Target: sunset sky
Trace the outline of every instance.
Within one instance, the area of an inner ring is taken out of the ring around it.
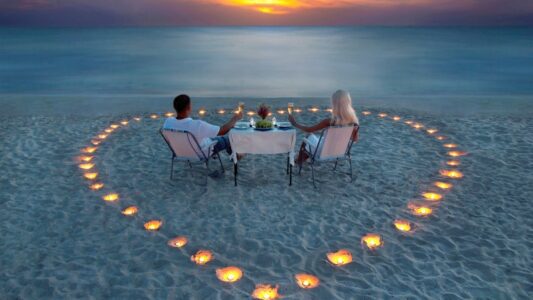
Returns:
[[[331,0],[0,0],[0,25],[25,26],[125,26],[210,25],[483,25],[493,26],[504,25],[533,25],[533,0],[339,0],[335,1]]]

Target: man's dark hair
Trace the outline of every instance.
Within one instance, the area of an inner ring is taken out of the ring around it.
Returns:
[[[173,103],[174,109],[175,109],[177,113],[183,112],[190,104],[190,97],[187,95],[183,94],[176,97],[175,98]]]

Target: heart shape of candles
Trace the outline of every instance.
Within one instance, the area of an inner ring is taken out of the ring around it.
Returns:
[[[96,169],[96,164],[92,161],[99,145],[118,130],[129,127],[130,120],[135,120],[137,125],[142,120],[142,116],[136,116],[131,119],[121,119],[96,133],[96,138],[90,139],[90,145],[81,149],[82,155],[76,157],[78,166],[83,172],[83,177],[89,181],[89,189],[95,191],[102,190],[106,185],[102,182],[95,182],[99,175]],[[429,189],[421,194],[424,202],[433,202],[433,206],[444,199],[445,194],[455,185],[445,181],[434,181]],[[419,132],[425,125],[412,119],[401,122],[396,122],[406,118],[398,115],[391,115],[385,112],[375,112],[364,110],[362,116],[375,116],[380,119],[396,121],[391,124],[405,124]],[[221,268],[217,268],[215,274],[220,281],[230,283],[235,283],[241,279],[244,273],[238,266],[228,266]],[[280,298],[278,285],[257,284],[251,295],[254,299],[266,299],[271,300]],[[341,249],[335,252],[326,253],[327,260],[335,267],[345,266],[353,262],[353,253],[347,249]],[[457,167],[461,165],[459,158],[468,152],[456,150],[458,144],[446,142],[441,147],[451,150],[445,153],[450,159],[441,163],[453,167]],[[314,275],[303,273],[293,275],[296,283],[301,289],[311,289],[320,285],[320,279]],[[382,236],[376,233],[371,233],[363,236],[360,241],[366,248],[373,250],[384,246]],[[427,217],[433,213],[433,208],[422,203],[410,203],[406,206],[414,217]],[[199,250],[189,258],[194,264],[205,265],[214,259],[213,253],[209,250]],[[392,223],[395,230],[404,233],[412,233],[414,226],[411,221],[404,219],[395,219]],[[462,172],[456,169],[440,169],[439,175],[448,179],[460,180],[464,176]],[[186,236],[178,236],[167,241],[167,245],[173,248],[183,248],[189,243]],[[160,229],[163,223],[160,219],[152,219],[143,224],[146,231],[156,231]],[[139,210],[139,206],[132,205],[121,208],[121,214],[135,219]],[[449,139],[442,135],[434,135],[440,130],[429,126],[424,132],[429,136],[441,142]],[[108,192],[100,197],[107,202],[120,202],[120,197],[118,193]],[[158,120],[160,116],[173,117],[176,113],[168,112],[163,114],[159,113],[148,114],[148,118],[152,120]],[[307,108],[310,113],[324,113],[331,112],[330,108],[325,109],[314,106]],[[217,109],[212,113],[223,114],[234,111],[233,109]],[[199,116],[209,115],[209,110],[202,108],[198,112]],[[276,109],[277,114],[285,114],[285,109]],[[299,113],[305,111],[300,108],[294,108],[293,112]],[[247,115],[252,116],[256,113],[252,111],[248,111]],[[438,188],[441,192],[434,192]]]

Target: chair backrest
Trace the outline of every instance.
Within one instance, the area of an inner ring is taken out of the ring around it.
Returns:
[[[181,158],[191,160],[204,160],[208,158],[201,149],[201,148],[198,142],[192,133],[185,131],[169,129],[161,129],[160,132],[164,139],[167,143],[170,149],[177,158]]]
[[[354,130],[358,130],[358,125],[348,125],[346,126],[332,126],[323,131],[318,143],[316,152],[315,159],[323,160],[340,158],[345,156],[349,151],[353,143],[352,137],[354,133]]]

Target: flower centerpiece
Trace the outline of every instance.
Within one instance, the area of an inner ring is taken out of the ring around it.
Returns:
[[[264,104],[261,104],[258,109],[257,113],[261,120],[257,121],[255,125],[256,128],[265,129],[272,128],[274,124],[270,121],[266,119],[270,113],[270,108]]]

